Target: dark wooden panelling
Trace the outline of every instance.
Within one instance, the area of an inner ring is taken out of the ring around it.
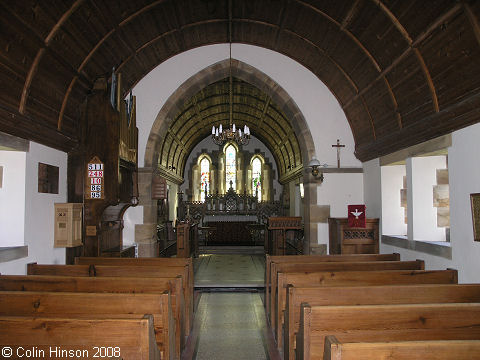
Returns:
[[[385,153],[384,141],[391,144],[389,151],[395,151],[415,141],[421,142],[435,134],[453,130],[477,121],[470,106],[461,103],[478,94],[480,87],[479,69],[480,35],[478,21],[480,14],[480,2],[445,0],[420,1],[410,0],[385,0],[381,2],[361,0],[333,1],[298,0],[281,1],[261,0],[232,0],[232,41],[273,49],[299,62],[321,79],[344,107],[355,138],[360,160],[366,160]],[[114,0],[96,1],[55,0],[39,1],[1,2],[0,8],[0,103],[7,117],[0,125],[3,129],[56,148],[71,150],[77,140],[76,131],[81,120],[78,109],[91,89],[96,78],[110,74],[114,66],[123,73],[123,92],[127,93],[138,81],[159,64],[177,54],[196,47],[229,41],[229,2],[213,0],[169,0],[154,2],[143,0],[120,2]],[[262,101],[250,103],[248,96],[258,96],[250,93],[234,100],[249,106],[235,106],[235,119],[251,124],[262,110]],[[229,118],[224,99],[222,105],[200,105],[203,121],[218,124]],[[274,112],[265,116],[280,125],[276,128],[267,124],[257,130],[259,138],[268,143],[278,143],[270,133],[281,132],[285,126]],[[191,126],[184,128],[186,149],[192,148],[199,138]],[[440,111],[454,107],[455,112],[449,112],[448,127],[444,123],[444,114],[435,115],[437,100]],[[17,118],[19,111],[25,112],[18,130],[14,129],[12,118]],[[184,120],[199,122],[196,110],[189,110]],[[172,153],[172,161],[182,163],[180,149]],[[408,48],[409,38],[413,42],[418,55]],[[425,122],[430,124],[429,131],[419,131]],[[399,113],[403,129],[399,133]],[[392,89],[383,80],[385,76]],[[387,141],[391,137],[399,140]]]

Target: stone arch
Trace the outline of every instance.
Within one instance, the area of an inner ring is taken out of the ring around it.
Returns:
[[[164,140],[162,134],[166,134],[168,127],[180,109],[180,105],[189,99],[206,86],[229,76],[230,63],[227,59],[211,65],[190,78],[181,85],[168,99],[157,115],[150,132],[146,147],[144,162],[145,167],[156,167],[158,160],[158,154],[161,145]],[[315,148],[312,136],[305,118],[295,102],[281,86],[261,71],[243,62],[232,59],[232,76],[236,77],[257,87],[267,94],[284,112],[291,121],[294,130],[297,136],[302,156],[302,161],[305,165],[315,154]]]
[[[158,155],[167,130],[183,103],[205,87],[228,76],[231,68],[232,75],[259,88],[271,98],[290,120],[299,143],[303,164],[307,164],[315,153],[315,147],[312,135],[306,120],[296,103],[282,87],[271,78],[264,73],[252,66],[235,59],[224,59],[200,71],[182,84],[168,99],[158,113],[152,126],[147,142],[145,151],[144,164],[146,172],[150,172],[158,166]],[[305,239],[304,248],[305,253],[309,253],[311,245],[317,244],[318,237],[316,224],[310,224],[310,208],[317,205],[317,190],[315,181],[308,174],[304,174],[305,191],[304,204]],[[144,222],[149,221],[144,218]]]

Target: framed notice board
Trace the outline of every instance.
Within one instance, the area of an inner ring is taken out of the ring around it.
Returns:
[[[104,189],[105,185],[104,180],[104,165],[97,156],[94,156],[87,165],[86,173],[85,186],[85,199],[105,199]]]

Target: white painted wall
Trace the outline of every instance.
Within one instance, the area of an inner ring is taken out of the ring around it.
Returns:
[[[364,198],[365,204],[369,204],[366,207],[366,214],[367,218],[381,218],[382,203],[381,190],[382,184],[381,173],[381,169],[378,157],[377,158],[364,163],[363,162],[364,176]],[[381,226],[381,220],[380,223]]]
[[[28,246],[29,257],[4,263],[0,263],[0,273],[5,274],[26,274],[26,263],[33,262],[52,264],[65,264],[65,248],[54,248],[54,203],[62,203],[66,202],[67,196],[67,154],[35,143],[31,142],[29,151],[26,155],[25,182],[25,209],[24,222],[25,226],[24,237],[24,244]],[[38,163],[40,162],[59,167],[59,194],[52,194],[38,193]]]
[[[478,154],[480,154],[480,123],[452,133],[452,145],[448,151],[448,158],[450,193],[450,213],[452,260],[387,245],[381,244],[380,249],[382,253],[399,252],[402,260],[425,259],[426,269],[437,269],[454,268],[459,271],[459,283],[480,283],[480,242],[473,241],[473,230],[470,200],[470,193],[480,193],[480,167]],[[365,178],[377,177],[378,173],[375,169],[365,165]],[[367,209],[378,207],[378,202],[370,201],[371,197],[365,197]],[[382,211],[381,206],[374,211],[376,212]]]
[[[406,166],[404,165],[381,166],[381,194],[382,206],[381,208],[382,212],[381,216],[382,220],[382,234],[387,235],[394,235],[407,236],[407,224],[405,224],[405,211],[403,207],[401,207],[401,189],[403,189],[403,178],[406,174]]]
[[[18,151],[0,151],[0,166],[3,166],[3,185],[0,189],[0,230],[0,247],[20,246],[24,246],[25,212],[25,183],[26,161],[26,153]]]
[[[436,169],[446,169],[446,156],[429,156],[427,157],[417,157],[407,159],[406,170],[407,168],[407,181],[408,221],[408,237],[410,240],[435,241],[446,241],[445,229],[437,227],[437,210],[433,205],[433,186],[437,184],[436,179]]]
[[[360,162],[354,157],[354,142],[350,127],[342,110],[336,99],[325,85],[310,71],[295,61],[281,54],[259,47],[242,44],[232,44],[232,57],[259,69],[278,83],[295,101],[305,118],[312,134],[318,159],[323,162],[336,167],[336,149],[331,147],[338,139],[347,146],[341,150],[342,166],[361,166]],[[178,55],[166,61],[153,70],[138,83],[133,92],[137,97],[137,125],[139,129],[139,166],[143,167],[146,143],[153,123],[158,113],[169,97],[181,84],[201,70],[217,62],[228,59],[229,53],[228,44],[218,44],[193,49]]]
[[[322,184],[317,186],[317,204],[322,205],[330,205],[330,217],[338,217],[347,218],[348,205],[364,204],[364,178],[362,173],[348,173],[344,174],[340,173],[328,173],[324,175],[324,180]],[[328,248],[329,237],[328,232],[328,224],[318,224],[318,244],[327,244]]]
[[[124,221],[124,228],[122,232],[123,246],[130,246],[135,244],[135,224],[143,224],[143,206],[138,205],[134,207],[132,206],[125,211],[123,219]]]

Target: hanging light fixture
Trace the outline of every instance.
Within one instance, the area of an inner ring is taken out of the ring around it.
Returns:
[[[233,122],[233,91],[232,68],[232,5],[230,0],[229,3],[229,129],[223,129],[221,123],[218,128],[212,125],[212,139],[215,144],[222,145],[228,141],[234,141],[240,145],[245,145],[249,143],[250,137],[250,130],[248,126],[244,125],[243,131],[239,127],[238,130]]]

